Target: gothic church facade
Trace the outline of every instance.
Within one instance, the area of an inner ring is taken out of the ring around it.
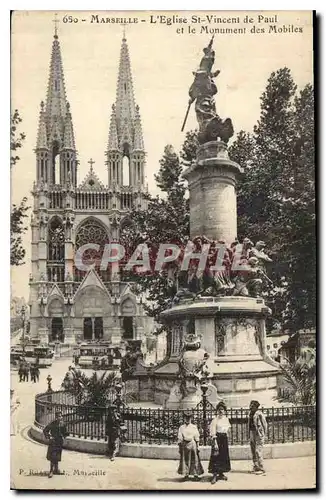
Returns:
[[[117,346],[129,339],[143,340],[153,329],[152,320],[145,315],[141,297],[134,293],[131,285],[120,280],[119,273],[113,274],[109,267],[103,271],[99,266],[105,244],[118,240],[120,231],[128,221],[128,213],[132,207],[146,208],[145,163],[145,152],[139,108],[135,103],[128,46],[124,35],[121,46],[116,96],[109,125],[108,144],[105,154],[108,173],[108,186],[103,185],[93,169],[94,161],[90,160],[90,169],[82,183],[78,184],[78,163],[72,116],[66,94],[61,51],[57,30],[55,31],[52,49],[46,101],[41,103],[36,150],[36,180],[33,187],[34,208],[31,222],[32,238],[32,267],[30,279],[30,335],[44,343],[56,341],[72,344],[82,341],[107,340]],[[83,255],[83,262],[96,264],[92,269],[83,270],[76,266],[74,257],[79,248],[90,243],[99,245],[100,250],[88,249]]]

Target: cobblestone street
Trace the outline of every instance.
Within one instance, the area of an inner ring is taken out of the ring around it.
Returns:
[[[284,459],[266,460],[266,476],[250,475],[251,465],[250,461],[233,461],[227,482],[219,482],[213,486],[209,481],[209,476],[206,471],[200,482],[183,482],[176,472],[178,466],[177,461],[118,458],[112,463],[104,456],[87,454],[63,450],[61,468],[66,474],[48,479],[48,463],[46,459],[46,446],[35,442],[28,436],[28,430],[34,419],[34,395],[47,389],[46,378],[49,372],[53,379],[52,388],[57,391],[71,360],[57,360],[51,368],[41,370],[40,381],[35,384],[31,382],[19,383],[17,372],[12,372],[12,387],[15,391],[14,399],[19,398],[21,402],[18,418],[20,423],[20,429],[16,436],[11,436],[11,487],[19,489],[88,489],[93,490],[97,489],[108,490],[112,489],[141,490],[171,490],[175,489],[218,490],[238,490],[299,489],[315,487],[315,457],[304,457],[292,459]],[[204,468],[207,472],[208,462],[203,462]]]

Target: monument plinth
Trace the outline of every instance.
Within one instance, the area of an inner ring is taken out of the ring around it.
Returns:
[[[271,260],[264,251],[264,242],[259,242],[255,245],[246,237],[240,245],[237,237],[236,180],[242,168],[229,158],[227,143],[233,133],[232,121],[228,118],[223,121],[216,112],[214,97],[217,91],[214,79],[220,71],[212,72],[215,56],[212,46],[213,39],[205,50],[199,69],[194,73],[195,79],[189,91],[190,98],[188,109],[194,100],[199,129],[198,137],[199,145],[195,162],[183,174],[189,185],[190,219],[190,238],[204,243],[210,242],[215,249],[219,245],[224,245],[222,252],[222,268],[207,266],[204,272],[198,272],[193,266],[186,278],[179,273],[178,291],[171,306],[161,314],[161,321],[166,324],[169,332],[168,354],[166,360],[154,370],[154,401],[169,408],[192,408],[198,404],[200,382],[205,375],[200,372],[209,364],[212,404],[222,398],[229,407],[247,407],[251,399],[257,399],[264,405],[271,405],[277,394],[276,385],[278,365],[267,356],[266,348],[265,317],[272,313],[262,298],[262,290],[264,282],[272,283],[264,272],[264,265]],[[200,348],[193,357],[192,368],[184,369],[184,360],[189,358],[188,335],[200,338]],[[203,352],[206,353],[206,366],[203,360]],[[234,267],[237,255],[238,265]]]
[[[193,330],[201,340],[201,348],[209,354],[210,364],[212,375],[210,381],[216,389],[218,399],[223,399],[229,407],[247,407],[251,399],[257,399],[264,405],[271,404],[277,393],[276,388],[276,378],[278,371],[278,365],[269,358],[266,351],[265,317],[271,313],[261,298],[229,296],[231,297],[211,297],[199,298],[191,303],[187,302],[182,303],[163,312],[161,317],[170,330],[169,356],[164,365],[160,366],[156,372],[155,395],[155,401],[162,405],[166,400],[166,383],[170,378],[172,373],[177,373],[184,346],[184,340],[189,330]],[[164,390],[160,390],[160,380],[165,379]],[[188,405],[192,407],[197,405]]]
[[[232,243],[235,239],[237,234],[237,212],[235,187],[237,175],[241,172],[240,166],[236,163],[230,160],[227,150],[227,145],[221,141],[211,141],[202,145],[198,149],[196,162],[184,172],[183,176],[188,181],[190,204],[190,237],[193,238],[199,235],[205,235],[208,239],[223,240],[228,243]]]

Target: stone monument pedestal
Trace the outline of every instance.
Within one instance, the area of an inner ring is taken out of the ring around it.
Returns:
[[[190,386],[191,382],[187,385],[187,393],[185,396],[183,395],[180,386],[181,384],[178,380],[174,385],[171,390],[168,398],[165,404],[165,408],[170,409],[192,409],[197,407],[203,398],[202,392],[201,388],[199,384],[194,385],[193,383],[191,388]],[[208,402],[214,406],[222,399],[218,396],[216,388],[212,383],[209,383],[207,387],[207,398]]]
[[[212,374],[211,382],[217,392],[217,399],[222,399],[228,407],[248,407],[250,400],[255,399],[259,400],[261,404],[271,406],[277,395],[276,378],[279,371],[278,364],[269,358],[266,351],[265,317],[271,312],[265,305],[263,299],[249,297],[231,296],[229,297],[209,297],[196,299],[196,301],[188,300],[163,312],[162,319],[171,329],[170,349],[169,356],[154,372],[155,384],[155,403],[167,405],[171,402],[176,403],[175,390],[169,381],[176,378],[183,340],[190,328],[196,336],[201,337],[201,346],[209,355]],[[172,391],[167,396],[167,384]]]
[[[190,238],[202,235],[210,239],[223,240],[231,244],[237,234],[237,215],[235,186],[237,177],[241,170],[240,166],[229,158],[226,144],[221,141],[212,141],[200,146],[197,151],[197,161],[184,172],[183,177],[188,181],[190,205]]]

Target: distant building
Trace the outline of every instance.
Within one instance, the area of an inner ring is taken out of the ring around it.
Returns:
[[[279,330],[280,331],[273,332],[266,337],[266,348],[268,356],[274,360],[280,362],[280,357],[281,355],[280,350],[283,346],[288,341],[289,337],[289,335]]]
[[[281,357],[293,362],[299,357],[303,349],[309,346],[316,346],[316,329],[301,329],[296,333],[289,338],[287,342],[282,345],[281,352]]]

